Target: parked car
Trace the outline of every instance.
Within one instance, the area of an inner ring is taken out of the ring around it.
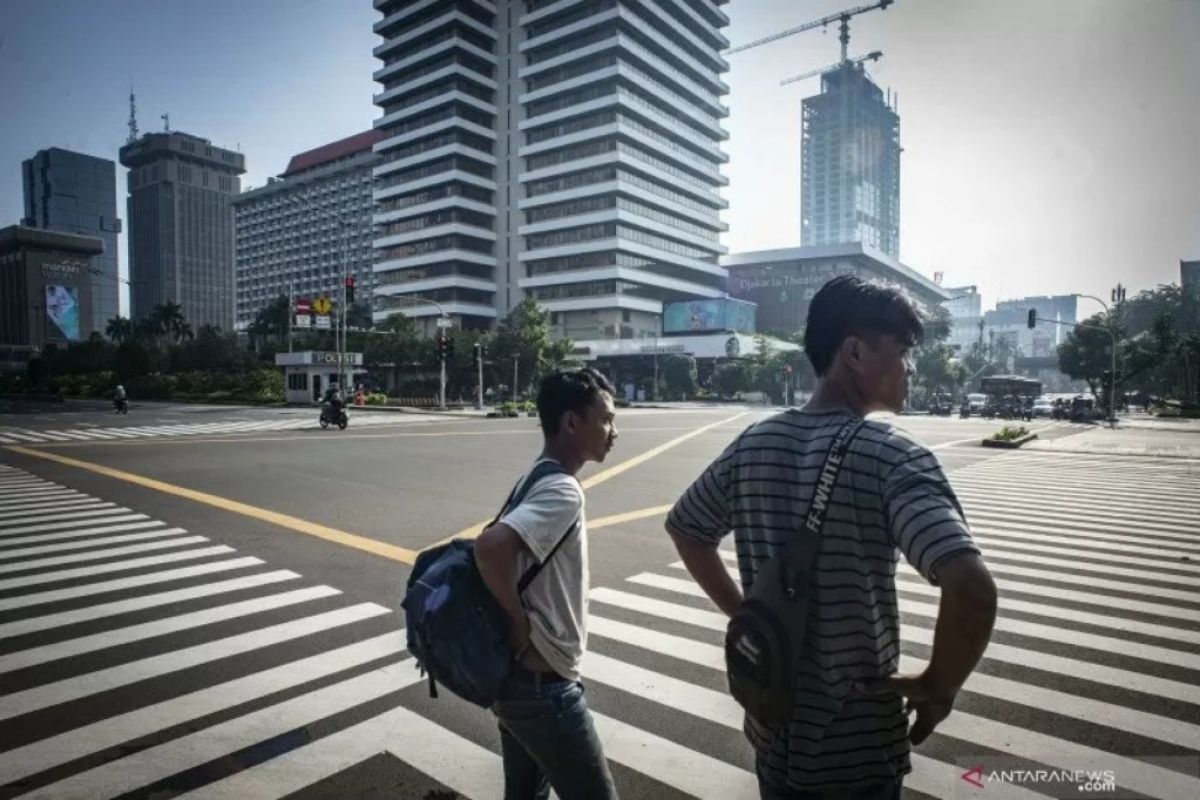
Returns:
[[[1032,411],[1034,417],[1050,417],[1054,408],[1054,402],[1047,396],[1043,396],[1038,398],[1033,402]]]

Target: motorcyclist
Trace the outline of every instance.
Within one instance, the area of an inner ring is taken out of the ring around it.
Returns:
[[[126,405],[127,401],[127,394],[123,385],[117,385],[113,393],[113,398],[114,408],[119,409]]]
[[[345,404],[340,389],[337,385],[332,385],[326,389],[322,404],[323,413],[330,419],[336,420],[339,412],[343,409]]]

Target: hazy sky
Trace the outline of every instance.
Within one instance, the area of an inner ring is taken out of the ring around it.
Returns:
[[[882,86],[898,91],[902,142],[901,259],[926,275],[942,270],[947,284],[978,283],[987,301],[1030,294],[1084,292],[1106,297],[1117,280],[1135,289],[1178,280],[1178,259],[1200,257],[1200,64],[1194,56],[1200,36],[1200,0],[898,0],[890,9],[854,18],[850,53],[885,52],[868,70]],[[249,168],[243,184],[260,185],[298,152],[368,128],[374,118],[374,11],[369,0],[0,0],[0,226],[16,222],[22,214],[20,163],[42,147],[59,146],[114,159],[125,140],[130,83],[136,88],[141,130],[162,130],[161,113],[169,112],[171,126],[243,151]],[[733,251],[798,245],[800,100],[819,89],[817,80],[780,87],[779,80],[838,60],[836,25],[731,56],[729,107],[727,244]],[[736,44],[867,1],[862,0],[732,0],[726,37]],[[124,173],[118,166],[118,215],[125,218]]]

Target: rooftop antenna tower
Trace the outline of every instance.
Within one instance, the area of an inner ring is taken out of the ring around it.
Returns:
[[[164,123],[164,132],[168,133],[170,132],[169,119],[169,113],[165,113],[160,116]]]
[[[129,133],[127,143],[132,143],[136,141],[138,137],[138,127],[136,119],[136,100],[132,85],[129,98],[130,106],[130,113],[128,123]]]

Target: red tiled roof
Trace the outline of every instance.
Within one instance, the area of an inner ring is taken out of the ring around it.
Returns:
[[[373,145],[382,139],[382,132],[376,128],[310,150],[292,157],[285,171],[280,177],[284,177],[334,160],[370,150]]]

